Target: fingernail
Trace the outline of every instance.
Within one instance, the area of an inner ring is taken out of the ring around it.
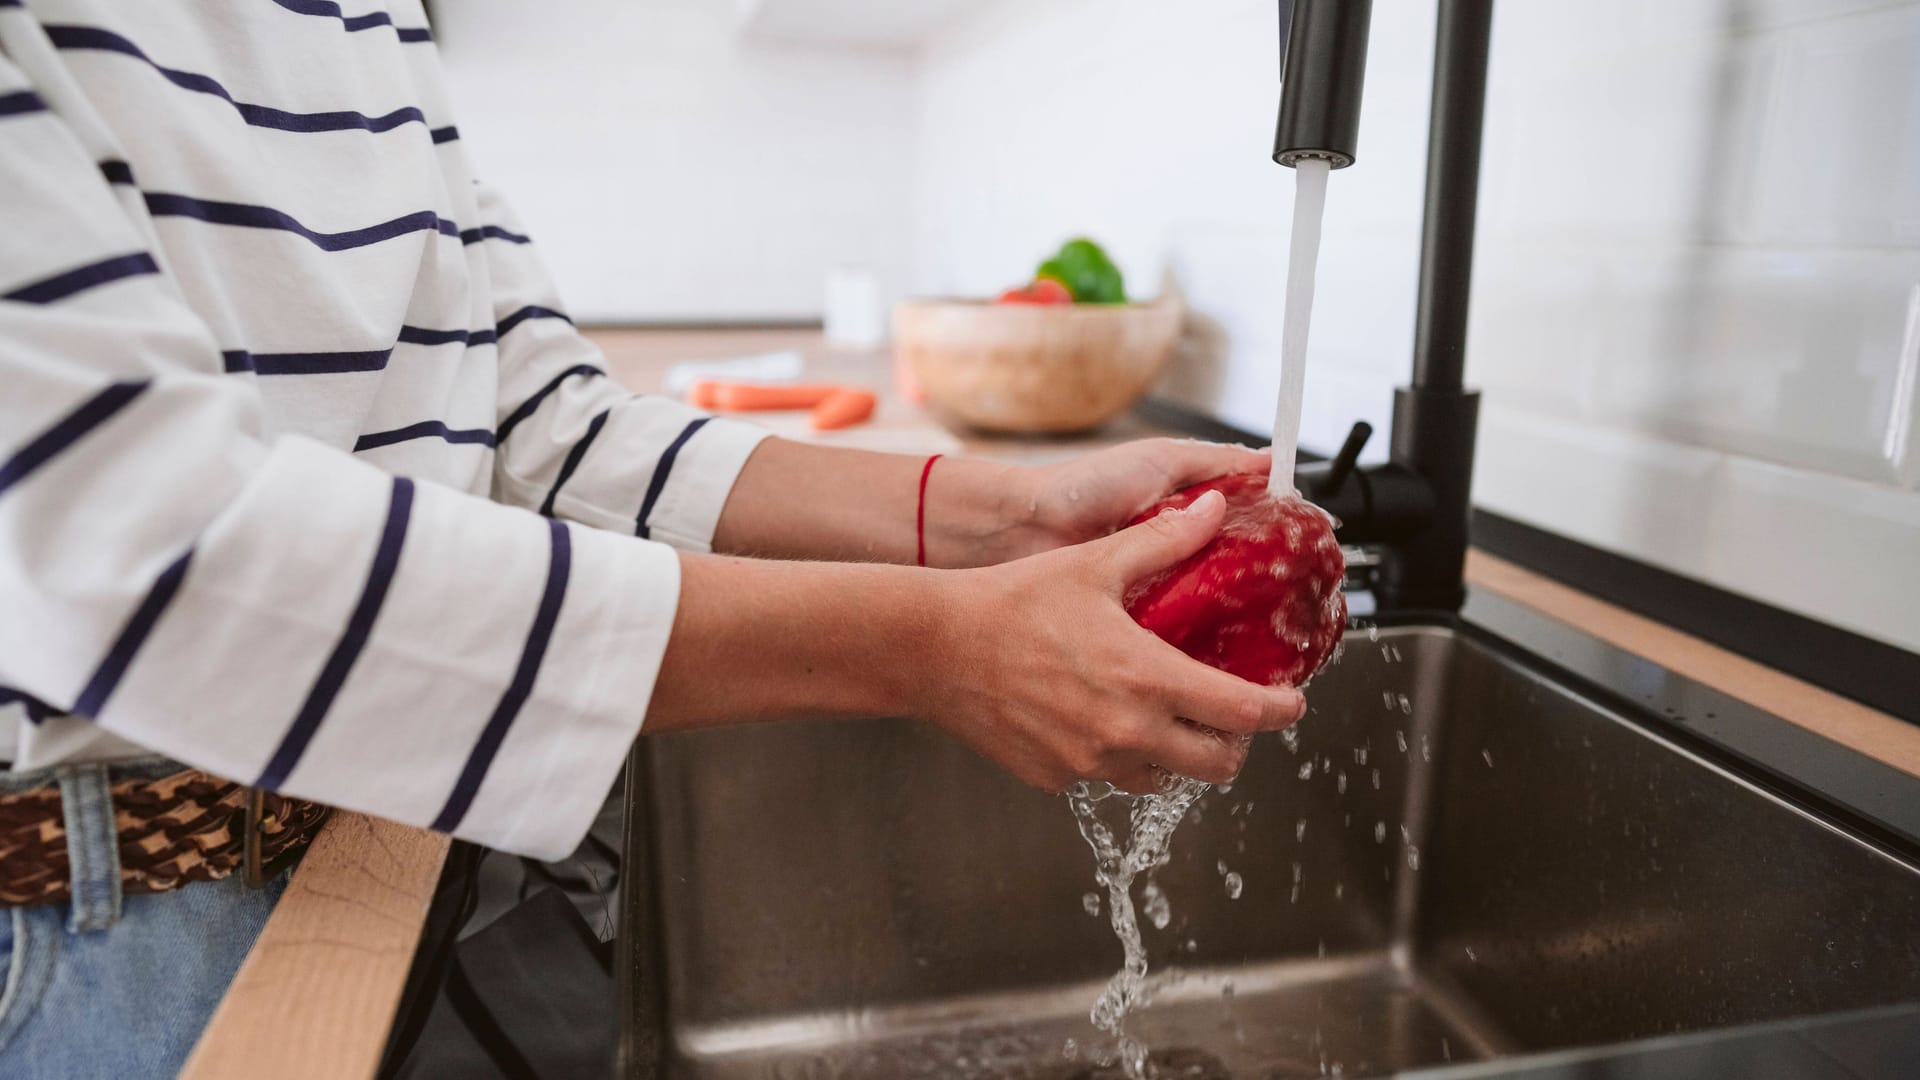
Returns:
[[[1224,501],[1224,496],[1217,490],[1208,490],[1187,507],[1187,512],[1192,513],[1202,512],[1203,506],[1209,506],[1214,502]]]

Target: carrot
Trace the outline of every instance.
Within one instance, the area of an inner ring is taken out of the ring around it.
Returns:
[[[829,430],[846,428],[866,420],[872,415],[877,404],[877,395],[870,391],[851,387],[837,389],[813,408],[810,415],[810,426],[815,430]]]
[[[688,403],[698,408],[705,409],[713,409],[717,407],[716,392],[721,384],[713,381],[703,380],[692,383],[687,392]]]
[[[720,383],[713,390],[714,408],[730,411],[784,410],[807,409],[816,406],[842,388],[831,385]]]

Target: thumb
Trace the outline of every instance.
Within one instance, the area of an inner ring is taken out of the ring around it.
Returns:
[[[1201,550],[1216,536],[1225,518],[1225,498],[1217,491],[1208,491],[1184,509],[1168,509],[1138,524],[1094,543],[1102,549],[1100,554],[1117,585],[1123,589],[1136,581],[1173,565]]]

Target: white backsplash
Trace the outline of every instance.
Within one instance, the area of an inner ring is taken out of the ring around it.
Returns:
[[[1496,5],[1468,377],[1486,393],[1475,498],[1499,512],[1916,650],[1920,643],[1920,210],[1920,3],[1861,0],[1615,0],[1609,3],[1513,2]],[[1175,280],[1194,306],[1196,331],[1168,392],[1245,427],[1264,429],[1274,397],[1290,176],[1267,161],[1277,90],[1272,0],[1004,0],[986,5],[924,55],[918,121],[917,280],[925,291],[986,293],[1017,280],[1062,235],[1083,231],[1107,241],[1137,286]],[[1329,448],[1358,416],[1384,429],[1392,385],[1404,379],[1411,341],[1433,2],[1377,3],[1357,166],[1333,176],[1319,284],[1304,441]]]
[[[1669,440],[1866,480],[1909,481],[1915,342],[1908,339],[1907,314],[1920,294],[1920,6],[1785,25],[1784,3],[1731,22],[1733,5],[1643,2],[1581,12],[1570,5],[1509,5],[1501,8],[1501,44],[1491,73],[1473,375],[1511,404]],[[1680,25],[1653,13],[1726,8],[1708,25]],[[1513,45],[1551,40],[1583,44],[1554,52]]]

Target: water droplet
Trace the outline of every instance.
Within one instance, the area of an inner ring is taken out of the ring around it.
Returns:
[[[1406,694],[1402,693],[1397,695],[1397,703],[1399,708],[1403,715],[1412,715],[1412,707],[1410,699]]]
[[[1477,962],[1477,956],[1474,951],[1470,946],[1464,947],[1465,954],[1470,961]]]
[[[1065,1059],[1070,1060],[1074,1060],[1078,1058],[1079,1054],[1079,1047],[1076,1041],[1072,1038],[1067,1038],[1064,1043],[1062,1049],[1062,1054]]]
[[[1420,867],[1420,854],[1417,846],[1408,845],[1406,860],[1409,869],[1418,871]]]
[[[1337,774],[1337,789],[1340,794],[1344,794],[1347,789],[1347,777],[1346,772],[1342,771]]]
[[[1156,882],[1149,881],[1143,889],[1143,907],[1152,925],[1157,929],[1165,930],[1171,920],[1170,902],[1164,892]]]
[[[1383,821],[1378,821],[1375,827],[1374,834],[1377,843],[1383,843],[1386,835],[1386,823]]]
[[[1371,778],[1372,786],[1376,791],[1382,788],[1382,778],[1381,771],[1376,768],[1371,771]]]
[[[1305,780],[1311,778],[1313,771],[1313,763],[1309,761],[1301,765],[1298,775],[1300,779]]]
[[[1099,895],[1094,892],[1086,892],[1082,898],[1083,908],[1089,916],[1098,917],[1101,905]]]
[[[1217,860],[1216,865],[1217,873],[1224,875],[1229,872],[1229,868],[1224,860]]]
[[[1492,769],[1493,765],[1493,759],[1489,750],[1483,748],[1481,755],[1487,767]]]
[[[1243,881],[1240,875],[1234,872],[1229,872],[1224,879],[1225,892],[1229,898],[1236,900],[1242,895]]]
[[[1297,820],[1295,831],[1297,842],[1303,841],[1307,826],[1305,818]]]
[[[1409,747],[1403,730],[1396,730],[1395,736],[1397,748],[1401,753],[1405,753]]]

